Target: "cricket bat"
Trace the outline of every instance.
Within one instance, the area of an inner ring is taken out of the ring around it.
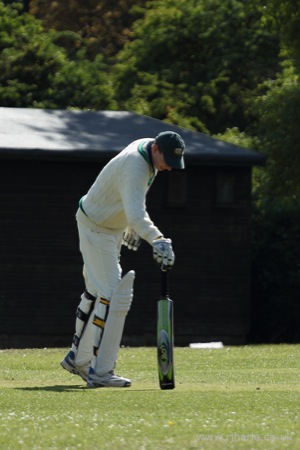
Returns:
[[[168,271],[162,271],[161,297],[158,302],[157,317],[157,353],[158,365],[159,385],[162,390],[171,389],[175,389],[174,361],[173,357],[174,349],[173,312],[173,301],[169,298],[168,283]]]

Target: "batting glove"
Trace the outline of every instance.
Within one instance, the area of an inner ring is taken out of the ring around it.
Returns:
[[[128,227],[127,227],[124,233],[123,237],[122,244],[128,247],[128,249],[132,250],[137,251],[139,246],[140,246],[141,240],[141,239],[138,235],[132,228]]]
[[[153,240],[152,244],[153,248],[153,257],[156,263],[160,266],[163,271],[171,269],[174,265],[175,257],[172,247],[172,243],[171,239],[167,239],[162,237],[157,239]]]

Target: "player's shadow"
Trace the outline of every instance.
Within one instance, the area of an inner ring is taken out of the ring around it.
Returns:
[[[91,389],[86,386],[82,385],[56,385],[52,386],[44,386],[38,387],[40,386],[28,387],[19,387],[13,388],[17,390],[32,391],[38,391],[67,392],[71,392],[85,390],[89,390]],[[130,393],[143,391],[143,392],[150,391],[155,391],[159,390],[154,388],[144,389],[145,388],[140,389],[136,389],[132,388],[125,391],[122,389],[102,388],[97,389],[112,389],[111,393],[112,392],[119,392],[121,391]]]
[[[55,385],[53,386],[45,386],[23,387],[19,387],[15,388],[16,390],[33,391],[43,391],[64,392],[69,392],[89,389],[85,386],[81,385]]]

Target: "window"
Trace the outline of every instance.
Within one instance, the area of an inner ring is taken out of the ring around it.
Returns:
[[[234,193],[235,187],[235,177],[231,174],[221,173],[217,173],[216,180],[216,205],[223,207],[233,206],[235,202],[235,197]]]

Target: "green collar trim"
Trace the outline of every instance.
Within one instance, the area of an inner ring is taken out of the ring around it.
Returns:
[[[147,141],[140,143],[138,146],[138,151],[145,160],[147,163],[150,169],[150,176],[148,182],[148,186],[152,186],[150,185],[152,184],[156,174],[155,171],[152,161],[151,161],[146,147],[148,143],[148,141]]]

